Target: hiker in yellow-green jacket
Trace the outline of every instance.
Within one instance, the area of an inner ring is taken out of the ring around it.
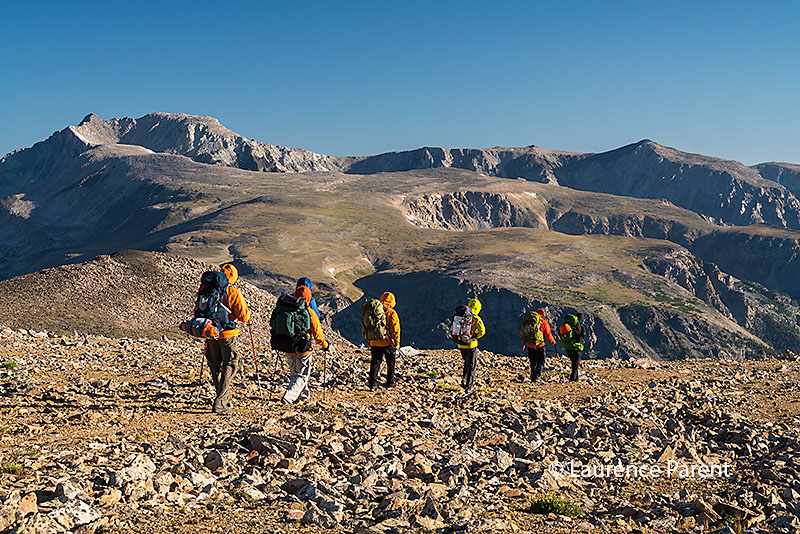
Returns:
[[[479,300],[474,298],[469,300],[466,306],[460,306],[456,308],[451,331],[451,338],[457,343],[464,361],[461,384],[465,393],[472,393],[478,356],[478,341],[486,332],[485,325],[479,316],[482,306]]]

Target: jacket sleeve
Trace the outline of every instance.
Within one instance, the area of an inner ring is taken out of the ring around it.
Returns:
[[[325,339],[321,326],[319,319],[315,312],[309,307],[309,312],[311,323],[311,327],[309,331],[315,342],[324,348],[327,348],[329,344]]]
[[[582,326],[584,325],[578,324],[579,328],[578,341],[581,343],[583,343],[585,339],[586,332],[584,327]]]
[[[398,315],[394,309],[389,308],[386,312],[386,317],[390,340],[393,346],[398,347],[400,346],[400,324]]]
[[[482,320],[479,316],[474,316],[474,322],[472,330],[472,336],[474,339],[478,339],[485,335],[486,331],[485,326]]]
[[[552,333],[549,323],[543,318],[541,328],[543,333],[545,337],[552,345],[556,345],[556,341]]]
[[[251,316],[250,311],[240,291],[234,287],[229,287],[227,292],[230,308],[234,319],[246,323],[250,321]]]

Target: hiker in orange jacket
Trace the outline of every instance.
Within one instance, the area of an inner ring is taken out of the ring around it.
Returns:
[[[231,395],[230,388],[239,366],[239,356],[236,346],[236,339],[240,332],[238,327],[222,330],[218,339],[206,339],[206,348],[205,353],[216,394],[212,407],[212,413],[224,414],[232,411]],[[230,285],[226,289],[225,298],[222,304],[230,310],[229,318],[233,321],[238,321],[246,323],[250,321],[250,312],[240,291],[234,285],[238,279],[238,271],[234,265],[227,263],[222,265],[220,269],[227,277]]]
[[[310,320],[310,327],[306,334],[308,338],[308,350],[296,353],[285,353],[288,362],[291,374],[290,382],[282,399],[284,403],[291,404],[300,400],[310,399],[309,382],[311,373],[312,359],[311,340],[315,341],[326,352],[330,350],[330,344],[325,339],[318,316],[310,306],[311,290],[304,285],[296,288],[294,297],[302,297],[305,301]]]
[[[394,388],[396,384],[394,377],[395,373],[396,355],[400,345],[400,323],[398,315],[394,308],[396,304],[395,296],[390,292],[384,292],[379,300],[384,308],[387,334],[386,339],[376,340],[368,340],[371,352],[371,359],[368,383],[368,388],[373,392],[376,388],[382,360],[385,359],[387,367],[386,388]]]
[[[549,341],[555,348],[556,341],[553,335],[549,324],[546,318],[546,312],[542,309],[535,310],[541,317],[541,330],[544,336],[544,341],[540,344],[536,346],[527,346],[527,350],[531,369],[531,373],[530,377],[532,382],[538,380],[544,368],[546,355],[545,346],[545,341]]]

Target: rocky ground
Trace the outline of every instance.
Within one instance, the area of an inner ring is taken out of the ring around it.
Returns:
[[[247,363],[236,387],[234,412],[227,417],[209,414],[211,392],[207,380],[197,400],[201,343],[186,339],[157,340],[50,334],[0,328],[0,532],[270,532],[274,531],[391,532],[439,530],[446,532],[678,532],[706,530],[721,532],[794,532],[800,527],[800,434],[799,363],[791,360],[658,362],[586,361],[582,382],[570,385],[564,360],[551,358],[543,379],[535,385],[524,380],[528,365],[521,359],[483,353],[476,394],[467,397],[457,388],[460,362],[456,350],[419,353],[409,348],[399,361],[399,388],[371,393],[365,389],[368,352],[353,348],[341,349],[326,362],[327,391],[317,387],[311,402],[287,408],[278,402],[287,374],[276,372],[276,355],[259,346],[261,390],[257,387],[248,345],[239,345]],[[314,380],[323,382],[321,353]],[[593,476],[582,476],[584,466],[594,466]],[[651,478],[630,471],[647,468]],[[614,464],[628,476],[614,476]]]

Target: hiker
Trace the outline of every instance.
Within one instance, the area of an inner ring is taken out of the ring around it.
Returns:
[[[556,348],[556,341],[553,335],[545,313],[544,309],[539,309],[534,312],[528,312],[523,321],[523,327],[520,333],[527,350],[531,369],[530,379],[532,383],[538,380],[544,368],[546,355],[545,348],[545,342],[548,341]]]
[[[567,315],[559,329],[559,335],[562,345],[565,349],[571,361],[571,372],[569,380],[572,382],[578,381],[578,370],[581,354],[584,348],[583,342],[585,338],[585,330],[583,326],[583,313],[578,313],[575,315]]]
[[[310,398],[309,385],[312,362],[312,346],[314,341],[327,353],[332,347],[325,339],[318,316],[310,307],[311,291],[307,286],[303,285],[296,288],[294,296],[284,295],[279,298],[270,320],[271,338],[271,348],[285,353],[291,373],[288,387],[282,398],[283,402],[289,404]]]
[[[250,323],[250,311],[240,291],[234,285],[238,279],[238,271],[234,265],[227,263],[221,266],[221,272],[226,275],[228,283],[222,298],[222,305],[229,309],[229,323],[224,326],[217,339],[205,339],[206,346],[205,353],[216,394],[212,407],[212,413],[225,414],[232,410],[231,393],[231,386],[239,366],[239,357],[236,345],[236,339],[240,332],[235,321]]]
[[[466,394],[472,393],[478,356],[478,341],[486,332],[485,325],[479,316],[482,306],[478,299],[473,298],[469,300],[466,306],[458,306],[455,311],[451,331],[451,338],[457,343],[464,361],[461,386]]]
[[[368,385],[370,391],[375,392],[382,362],[385,358],[387,369],[385,387],[392,388],[396,387],[395,378],[395,370],[396,356],[400,346],[400,324],[398,315],[394,309],[396,303],[395,296],[390,292],[384,292],[379,300],[373,299],[362,303],[362,334],[370,346],[371,358]]]
[[[313,283],[310,279],[306,277],[302,277],[297,280],[296,287],[298,288],[304,286],[308,288],[310,292],[313,292]],[[321,318],[318,308],[317,303],[312,293],[309,304],[311,308],[316,314],[318,318]]]

